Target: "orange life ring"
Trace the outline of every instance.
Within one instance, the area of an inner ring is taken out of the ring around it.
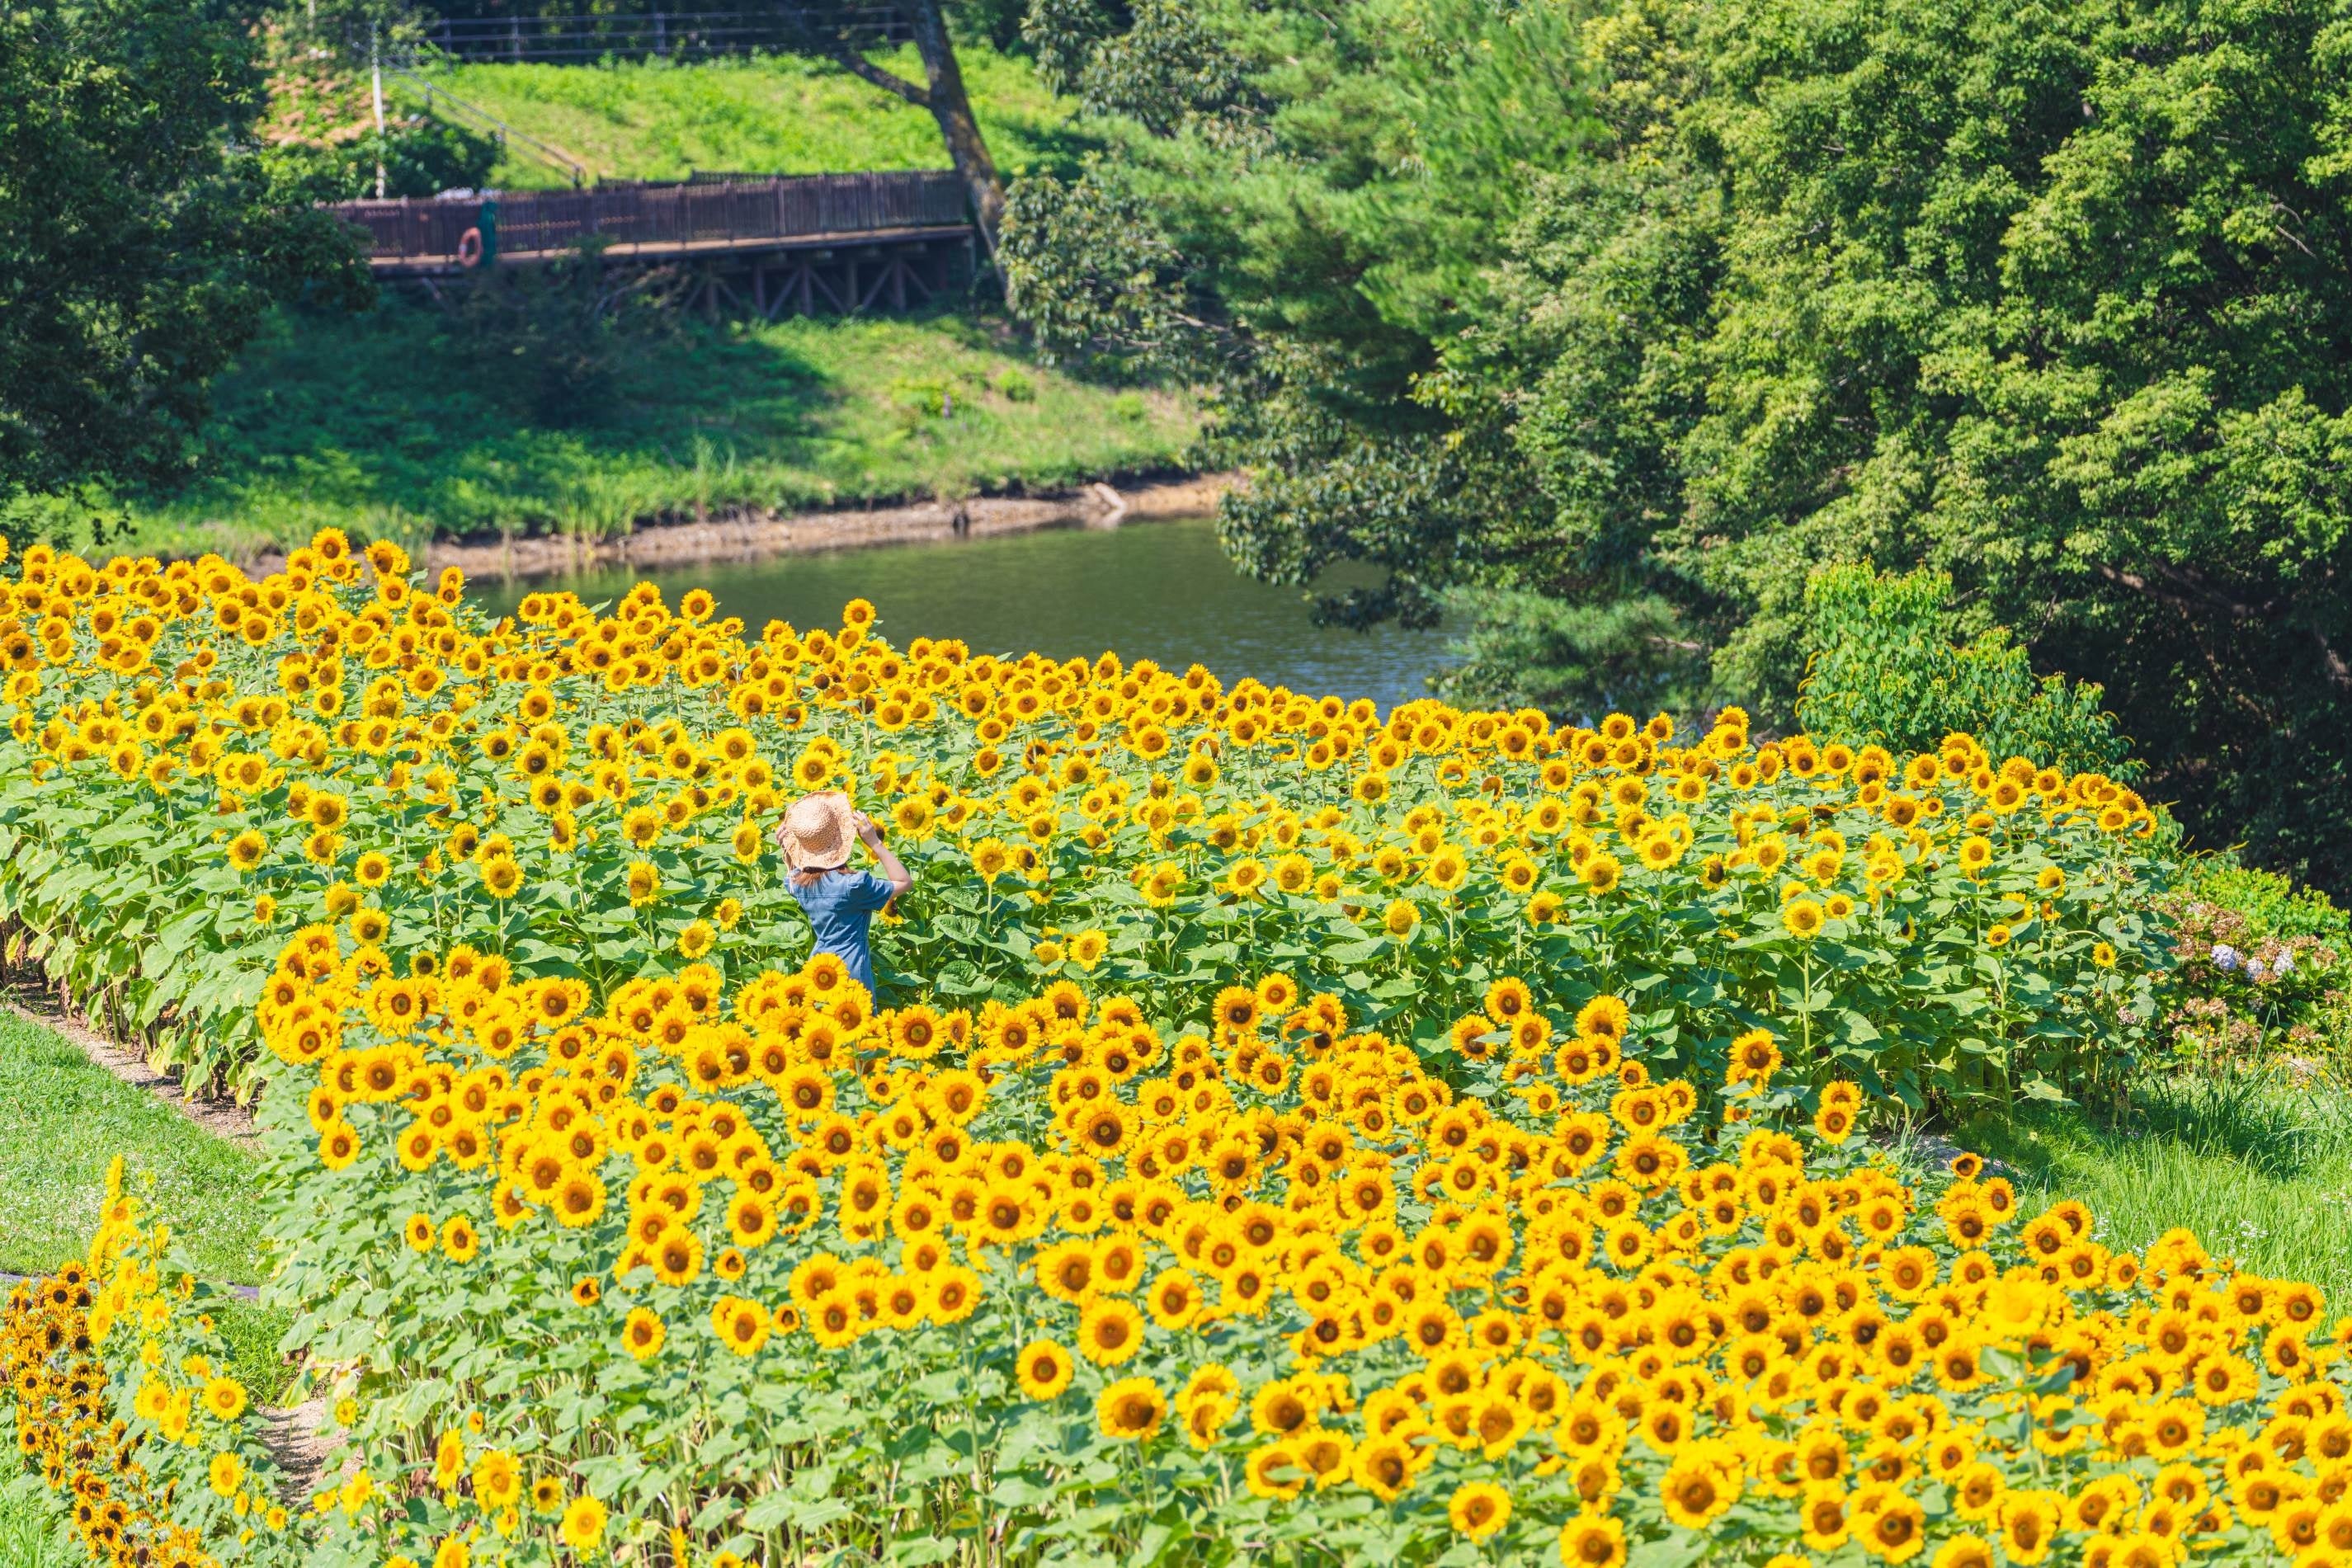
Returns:
[[[462,267],[471,268],[478,265],[482,258],[484,247],[483,237],[479,227],[470,227],[459,237],[456,257]]]

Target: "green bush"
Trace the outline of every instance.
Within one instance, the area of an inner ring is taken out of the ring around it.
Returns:
[[[2324,892],[2313,887],[2298,887],[2289,877],[2242,864],[2233,855],[2202,856],[2191,862],[2185,889],[2187,895],[2233,910],[2256,939],[2305,937],[2352,947],[2352,914],[2336,905]]]
[[[894,380],[889,391],[889,402],[903,423],[916,427],[926,421],[948,417],[953,411],[953,387],[950,381],[938,377],[911,377]]]
[[[1465,630],[1449,650],[1457,662],[1439,679],[1445,695],[1459,704],[1502,708],[1534,706],[1554,716],[1580,716],[1596,695],[1607,708],[1640,714],[1698,706],[1709,688],[1704,661],[1681,653],[1674,608],[1656,596],[1635,596],[1593,605],[1573,604],[1523,590],[1457,589],[1442,596],[1443,612]]]
[[[1995,757],[2021,756],[2072,771],[2094,771],[2129,780],[2140,772],[2112,717],[2103,710],[2101,685],[2033,674],[2025,652],[1997,627],[1962,646],[1951,643],[1945,627],[1952,584],[1947,573],[1932,570],[1882,575],[1866,565],[1841,565],[1817,570],[1804,590],[1809,635],[1807,671],[1796,709],[1804,729],[1821,738],[1881,744],[1895,751],[1933,749],[1950,731],[1969,732]]]
[[[478,188],[488,184],[502,151],[496,139],[423,113],[393,120],[382,136],[370,134],[348,142],[299,141],[268,149],[263,155],[264,165],[279,187],[310,201],[334,202],[365,199],[376,196],[376,172],[380,162],[384,174],[383,193],[389,197],[428,197],[449,188]]]

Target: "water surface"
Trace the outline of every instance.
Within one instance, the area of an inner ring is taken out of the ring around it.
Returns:
[[[533,587],[566,587],[592,602],[617,598],[640,578],[660,584],[669,603],[692,586],[710,589],[722,613],[740,616],[753,632],[771,618],[804,629],[837,624],[842,606],[857,596],[876,603],[883,633],[900,645],[919,635],[961,639],[978,652],[1091,657],[1108,648],[1129,661],[1147,657],[1179,671],[1199,662],[1228,683],[1246,675],[1307,694],[1371,698],[1383,708],[1428,694],[1425,679],[1444,665],[1449,633],[1382,629],[1368,633],[1313,626],[1303,594],[1244,579],[1221,552],[1209,517],[1134,523],[1114,530],[1059,529],[949,543],[908,545],[637,571],[620,569],[557,579],[479,585],[484,601],[503,612]],[[1333,574],[1332,586],[1373,580]]]

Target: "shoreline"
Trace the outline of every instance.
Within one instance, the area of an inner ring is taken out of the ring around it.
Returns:
[[[1242,483],[1239,474],[1219,473],[1142,485],[1121,492],[1105,481],[1044,496],[982,496],[958,501],[784,514],[751,508],[697,521],[642,524],[622,535],[603,538],[539,535],[481,542],[436,541],[425,549],[421,565],[432,572],[455,565],[471,580],[561,577],[612,569],[647,570],[913,544],[943,543],[1069,528],[1110,528],[1132,523],[1202,515],[1213,510],[1219,497]]]

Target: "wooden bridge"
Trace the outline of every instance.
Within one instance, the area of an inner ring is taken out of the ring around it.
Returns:
[[[676,183],[608,184],[587,189],[342,203],[335,209],[366,232],[370,266],[378,278],[430,280],[457,277],[482,266],[511,267],[541,264],[577,254],[583,241],[597,240],[607,264],[688,266],[698,274],[694,297],[715,311],[724,300],[764,317],[905,308],[953,287],[973,266],[973,237],[963,184],[950,170],[795,176],[704,175]]]

